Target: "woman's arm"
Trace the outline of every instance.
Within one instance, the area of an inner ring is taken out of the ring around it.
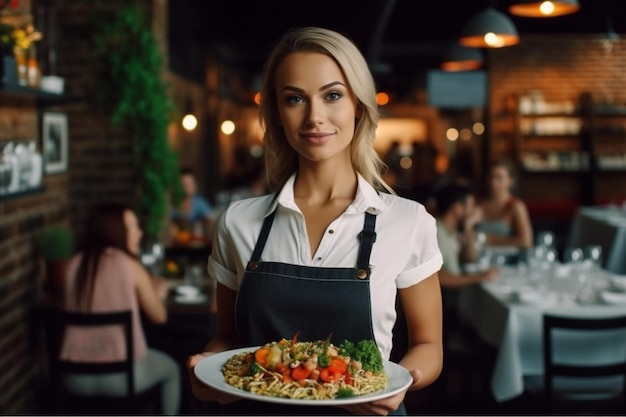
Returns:
[[[399,294],[404,310],[407,323],[409,348],[399,364],[410,370],[418,370],[422,377],[412,385],[408,390],[415,390],[423,388],[434,382],[438,377],[442,369],[443,359],[442,328],[442,315],[441,290],[437,272],[423,281],[410,287],[399,290]]]
[[[152,279],[147,272],[138,261],[134,261],[132,266],[135,279],[135,287],[137,292],[139,307],[144,314],[151,322],[159,324],[167,322],[167,311],[163,301],[163,297],[159,295]]]
[[[399,364],[409,370],[413,379],[413,383],[407,391],[416,390],[426,387],[435,381],[442,370],[443,358],[442,333],[442,316],[441,293],[438,277],[436,273],[419,283],[404,289],[400,289],[399,293],[406,317],[408,331],[409,349]],[[355,414],[368,415],[386,415],[390,412],[396,410],[405,398],[406,391],[380,400],[341,407]]]

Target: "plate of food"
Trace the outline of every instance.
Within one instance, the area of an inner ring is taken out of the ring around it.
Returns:
[[[295,338],[290,341],[285,339],[260,346],[229,350],[209,356],[198,363],[193,370],[200,381],[217,390],[246,399],[274,403],[306,405],[335,406],[367,402],[388,397],[407,389],[413,381],[412,377],[406,369],[395,363],[388,361],[383,361],[374,341],[367,340],[356,343],[345,342],[337,347],[328,341],[296,342]]]

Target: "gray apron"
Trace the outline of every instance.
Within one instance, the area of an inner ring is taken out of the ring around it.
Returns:
[[[346,340],[357,342],[364,339],[374,339],[369,282],[371,271],[369,263],[371,251],[376,237],[375,229],[376,215],[365,213],[364,228],[356,237],[360,242],[356,268],[325,268],[261,261],[261,256],[269,235],[276,210],[265,219],[258,240],[246,269],[243,280],[238,292],[235,309],[237,327],[240,339],[244,346],[256,346],[285,338],[289,339],[298,331],[298,339],[303,341],[324,340],[332,332],[332,342],[337,345]],[[290,406],[252,401],[239,401],[227,406],[222,411],[237,414],[288,414],[292,415],[321,414],[346,414],[343,410],[334,407],[316,406]],[[405,415],[404,404],[397,411]]]

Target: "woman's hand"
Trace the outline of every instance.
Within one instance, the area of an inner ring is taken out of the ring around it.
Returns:
[[[213,354],[212,352],[202,352],[204,353],[192,355],[188,358],[186,363],[191,385],[193,395],[200,401],[216,401],[222,404],[227,404],[239,400],[239,398],[219,391],[212,388],[201,382],[196,376],[194,372],[194,368],[199,361]]]
[[[403,401],[410,387],[405,390],[395,395],[382,399],[370,402],[343,406],[341,408],[357,415],[386,415],[398,409]],[[421,372],[418,370],[413,370],[409,372],[413,378],[413,382],[411,386],[418,384],[422,376]]]

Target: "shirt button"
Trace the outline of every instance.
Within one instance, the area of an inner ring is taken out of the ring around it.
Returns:
[[[322,257],[317,257],[317,260],[320,261],[322,260]]]
[[[328,233],[333,234],[334,232],[333,228],[332,230],[331,228],[328,232]]]

